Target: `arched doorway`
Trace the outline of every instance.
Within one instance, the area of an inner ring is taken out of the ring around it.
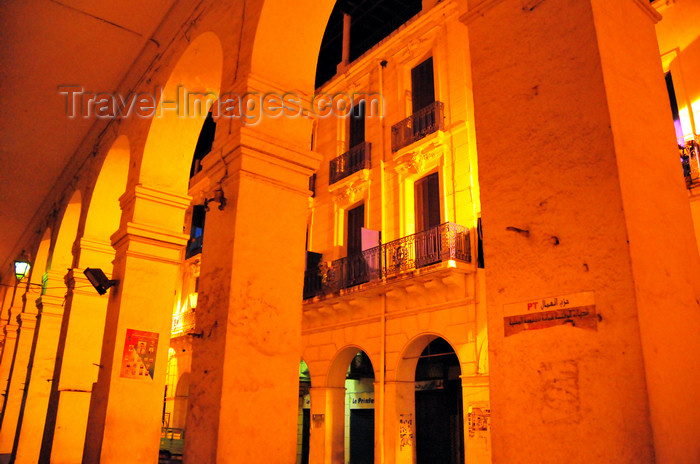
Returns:
[[[373,364],[365,351],[356,346],[348,346],[340,351],[333,361],[328,377],[328,385],[331,392],[327,403],[326,414],[331,430],[331,461],[335,464],[373,464],[375,451],[375,433],[374,385],[375,377]]]
[[[369,358],[364,351],[358,351],[350,362],[346,375],[345,386],[345,405],[346,409],[345,434],[345,464],[374,464],[374,440],[375,420],[374,397],[374,383],[375,379],[373,366]]]
[[[426,346],[420,355],[416,366],[415,377],[416,456],[418,464],[464,464],[464,442],[461,373],[459,359],[450,344],[442,338],[436,338]]]

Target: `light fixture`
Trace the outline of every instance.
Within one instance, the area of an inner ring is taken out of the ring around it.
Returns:
[[[87,278],[100,295],[105,294],[108,289],[115,285],[120,281],[116,280],[112,280],[108,279],[102,270],[98,268],[86,268],[84,273]]]
[[[15,275],[18,282],[23,280],[27,275],[31,267],[27,254],[24,250],[21,256],[16,260],[14,262]]]

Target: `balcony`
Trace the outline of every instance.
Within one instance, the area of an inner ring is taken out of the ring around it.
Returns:
[[[422,109],[398,123],[392,126],[392,152],[396,152],[401,149],[425,137],[430,134],[444,129],[444,103],[437,101]]]
[[[179,314],[174,315],[172,319],[171,334],[173,336],[183,335],[192,331],[195,329],[195,314],[193,310],[189,310]]]
[[[452,223],[445,223],[436,227],[366,250],[360,254],[339,259],[327,265],[320,265],[318,271],[308,269],[305,276],[304,289],[304,299],[333,294],[345,289],[366,283],[380,283],[395,279],[403,274],[434,264],[451,260],[472,263],[470,233],[466,227]]]
[[[685,142],[685,145],[679,145],[679,149],[682,166],[687,188],[690,189],[694,188],[700,184],[700,136],[695,136],[695,138]]]
[[[329,180],[329,186],[350,175],[363,169],[369,169],[371,166],[370,162],[371,146],[369,142],[364,142],[353,147],[349,151],[330,161]]]

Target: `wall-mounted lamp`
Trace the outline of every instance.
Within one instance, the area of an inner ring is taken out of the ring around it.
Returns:
[[[108,289],[120,282],[117,280],[112,280],[108,279],[102,270],[98,268],[86,268],[84,273],[87,278],[100,295],[105,294]]]
[[[24,250],[21,256],[16,260],[14,262],[15,275],[18,282],[23,280],[29,272],[31,266],[29,262],[29,258]]]

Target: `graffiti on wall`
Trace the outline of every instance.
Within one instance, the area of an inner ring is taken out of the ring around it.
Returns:
[[[400,414],[399,425],[399,441],[401,451],[405,447],[413,445],[413,414]]]

